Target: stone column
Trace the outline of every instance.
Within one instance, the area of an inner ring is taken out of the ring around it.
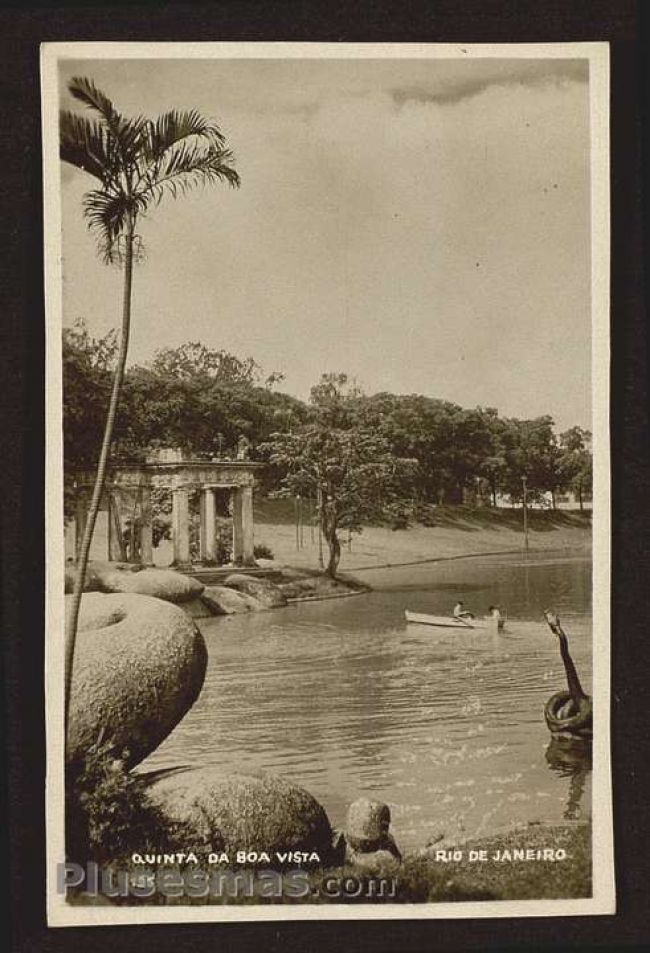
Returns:
[[[151,487],[148,485],[143,485],[141,489],[141,519],[140,523],[141,559],[142,564],[146,566],[153,566],[153,545],[152,522],[151,493]]]
[[[215,496],[214,489],[210,487],[202,488],[200,499],[200,556],[201,560],[215,561],[216,539],[216,519]]]
[[[190,563],[189,507],[189,492],[188,487],[175,487],[172,492],[172,535],[174,564],[183,566]]]
[[[245,565],[250,565],[254,563],[254,531],[253,508],[253,490],[252,486],[245,486],[241,488],[241,509],[243,561]]]
[[[74,552],[75,562],[80,559],[82,543],[88,517],[89,503],[88,494],[86,488],[78,486],[76,490],[75,532],[75,545]]]
[[[232,492],[233,544],[232,558],[234,563],[241,565],[244,561],[243,519],[242,512],[242,488],[234,488]]]
[[[121,500],[121,494],[119,488],[115,487],[108,490],[108,518],[109,528],[108,537],[109,561],[125,561],[127,557],[122,529]]]

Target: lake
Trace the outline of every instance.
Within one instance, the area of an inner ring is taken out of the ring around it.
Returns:
[[[585,691],[591,692],[591,563],[583,555],[544,553],[539,555],[468,558],[357,573],[374,591],[348,598],[295,605],[262,613],[208,619],[200,623],[210,654],[202,696],[175,731],[142,766],[148,769],[217,763],[227,771],[262,770],[279,774],[307,788],[324,806],[334,826],[342,823],[348,803],[361,795],[385,801],[391,806],[394,835],[402,848],[415,848],[448,836],[486,835],[517,822],[554,822],[591,816],[590,765],[551,750],[542,708],[549,695],[567,686],[557,642],[542,618],[543,608],[552,608],[560,614]],[[506,631],[499,635],[405,625],[404,609],[448,615],[458,598],[479,615],[493,602],[507,611]]]

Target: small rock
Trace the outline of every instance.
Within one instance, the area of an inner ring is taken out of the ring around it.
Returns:
[[[87,565],[83,592],[101,591],[101,576],[106,573],[115,571],[130,572],[136,572],[143,567],[136,564],[124,563],[119,562],[111,563],[104,561],[90,561]],[[78,568],[74,562],[67,562],[65,568],[65,594],[73,593]]]
[[[383,848],[370,852],[356,851],[348,849],[345,859],[347,864],[349,864],[361,871],[368,874],[375,875],[383,874],[399,866],[401,859],[400,855],[396,854],[389,850]]]
[[[99,583],[100,590],[106,592],[130,592],[154,597],[172,603],[183,603],[199,597],[205,589],[203,585],[192,578],[174,570],[147,568],[134,572],[111,568],[107,570],[98,571],[96,575]]]
[[[225,586],[254,597],[258,600],[267,608],[273,608],[287,605],[287,600],[280,588],[267,580],[253,578],[242,573],[235,573],[230,575],[224,580]]]
[[[214,615],[230,615],[262,610],[266,608],[260,601],[249,595],[239,592],[234,589],[224,586],[210,586],[205,588],[200,598],[210,609]]]
[[[347,842],[355,849],[372,850],[377,848],[388,834],[390,825],[390,809],[385,803],[373,801],[365,798],[360,798],[351,804],[347,813],[345,831]]]
[[[208,603],[203,601],[202,594],[200,597],[181,603],[180,606],[192,619],[200,619],[211,618],[215,614]]]

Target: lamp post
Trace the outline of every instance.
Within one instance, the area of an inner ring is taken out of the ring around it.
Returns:
[[[318,528],[318,564],[320,569],[324,569],[322,529],[322,507],[323,503],[322,496],[322,490],[320,485],[317,486],[317,506]]]
[[[528,555],[529,550],[528,529],[527,491],[527,475],[522,476],[523,498],[523,518],[524,540],[524,546],[526,555]]]
[[[299,551],[300,547],[300,495],[296,494],[294,501],[294,512],[295,534],[295,539],[296,551]]]

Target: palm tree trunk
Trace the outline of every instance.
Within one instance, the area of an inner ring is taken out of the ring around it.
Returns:
[[[130,326],[133,256],[133,240],[134,222],[129,220],[125,237],[123,305],[120,347],[115,372],[95,482],[80,552],[71,607],[66,621],[64,719],[66,743],[67,738],[73,663],[80,607],[89,557],[89,553],[101,500],[103,494],[108,460],[128,349]]]

